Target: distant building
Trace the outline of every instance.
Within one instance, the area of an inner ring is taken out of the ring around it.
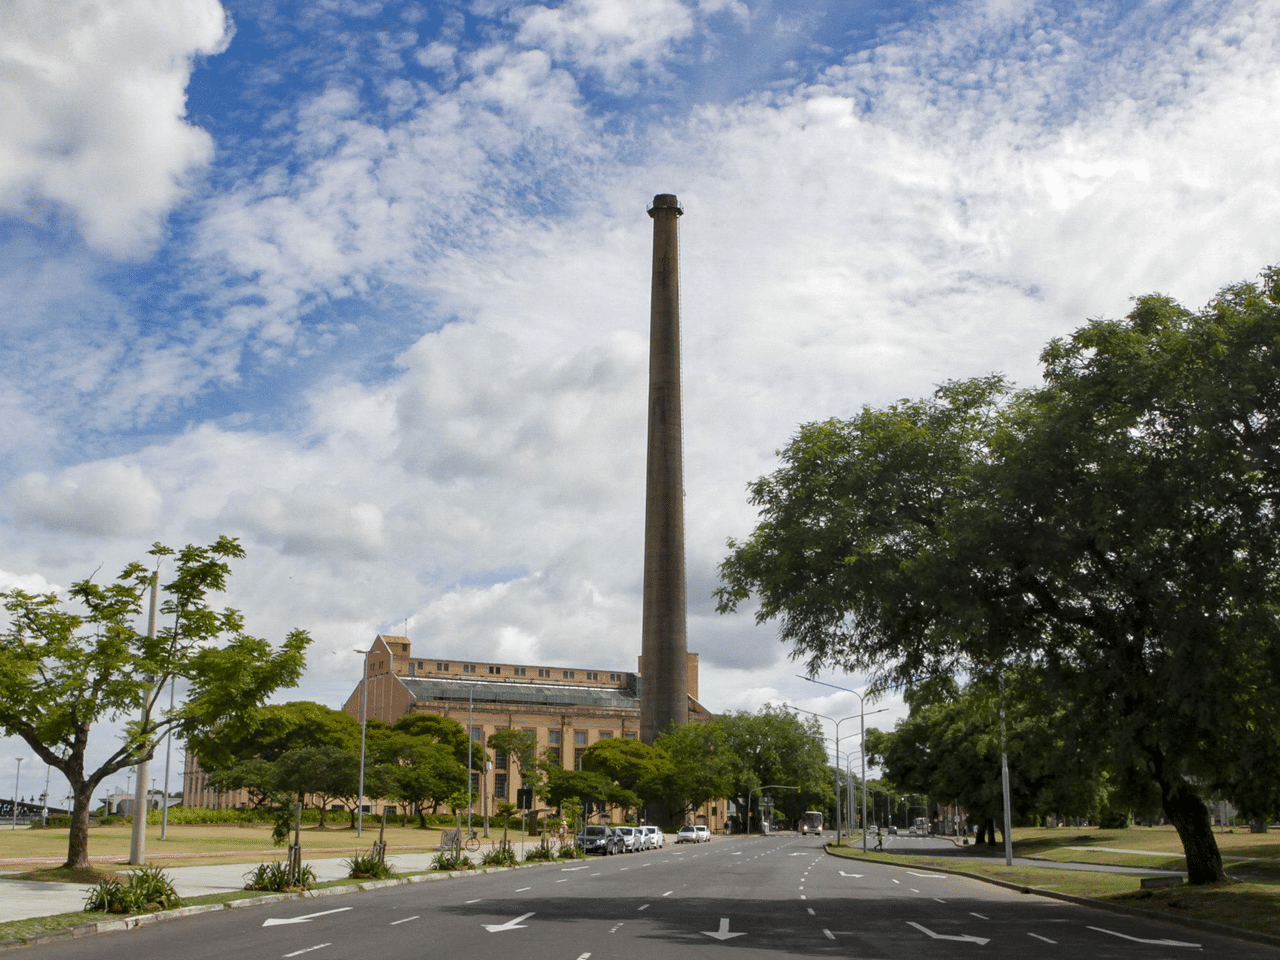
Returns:
[[[490,734],[505,729],[525,730],[535,735],[538,756],[555,755],[565,769],[579,769],[586,748],[608,738],[640,739],[641,712],[639,672],[474,661],[414,658],[407,637],[378,635],[366,657],[366,674],[342,708],[359,721],[365,714],[364,695],[368,688],[367,717],[391,723],[415,712],[452,717],[466,729],[470,725],[473,739],[483,748]],[[472,774],[476,799],[472,814],[492,813],[497,801],[515,801],[520,781],[518,769],[501,751],[491,751],[493,770]],[[688,653],[688,721],[705,721],[712,716],[698,701],[698,654]],[[724,825],[725,805],[721,802],[710,805],[697,818],[717,830]]]
[[[404,636],[377,635],[365,659],[365,676],[341,708],[358,721],[365,717],[365,692],[367,687],[367,717],[389,723],[418,712],[451,717],[465,729],[470,725],[473,739],[484,749],[488,736],[499,730],[520,729],[535,734],[538,756],[557,755],[565,769],[579,769],[584,751],[593,744],[608,738],[640,739],[640,672],[526,664],[496,663],[462,659],[413,658],[410,641]],[[492,770],[473,773],[474,815],[492,814],[498,801],[516,802],[516,790],[522,785],[516,765],[500,752],[491,750]],[[208,789],[205,774],[188,751],[184,783],[185,805],[218,808],[243,806],[249,802],[245,791],[219,793]],[[688,721],[707,721],[712,714],[698,702],[698,654],[688,655]],[[718,831],[725,825],[725,801],[715,801],[698,813],[697,820]]]

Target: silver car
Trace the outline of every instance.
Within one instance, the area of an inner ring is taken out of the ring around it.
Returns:
[[[637,829],[630,826],[619,826],[613,828],[614,833],[619,837],[622,842],[622,852],[635,852],[642,849],[642,836]]]

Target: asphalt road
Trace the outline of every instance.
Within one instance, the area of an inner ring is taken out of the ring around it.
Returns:
[[[854,862],[824,855],[820,839],[778,835],[766,838],[718,838],[710,843],[435,882],[206,914],[88,939],[25,948],[21,956],[33,960],[127,956],[132,960],[184,960],[305,957],[312,960],[667,960],[840,957],[867,960],[910,960],[1070,958],[1153,960],[1195,955],[1245,960],[1280,960],[1280,950],[1161,923],[1081,907],[921,869]]]

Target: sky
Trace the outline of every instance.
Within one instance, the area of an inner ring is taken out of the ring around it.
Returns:
[[[1033,385],[1043,345],[1096,317],[1123,317],[1133,296],[1162,291],[1193,307],[1280,259],[1280,5],[1262,0],[1031,3],[1020,0],[617,0],[402,2],[367,0],[0,0],[0,486],[0,589],[61,590],[87,575],[110,576],[158,541],[177,547],[235,535],[247,550],[222,601],[245,612],[250,632],[277,641],[296,626],[314,636],[302,685],[279,696],[340,706],[360,678],[360,654],[379,632],[409,635],[415,656],[634,670],[640,639],[651,199],[661,192],[679,196],[689,648],[700,655],[700,700],[716,713],[786,702],[840,721],[859,712],[857,696],[806,682],[771,624],[716,613],[712,595],[728,538],[748,536],[756,519],[745,492],[802,424],[929,393],[941,381],[996,372]],[[0,744],[0,779],[31,751],[12,738]],[[904,710],[892,695],[866,707],[885,728]],[[20,795],[42,789],[43,763],[26,763]],[[867,678],[830,671],[818,679],[863,692]],[[840,727],[840,750],[857,752],[856,721]]]

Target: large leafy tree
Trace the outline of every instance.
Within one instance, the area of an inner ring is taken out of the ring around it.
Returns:
[[[163,624],[152,638],[136,628],[154,572],[141,562],[130,563],[114,581],[103,584],[90,578],[76,582],[65,597],[14,590],[1,594],[10,622],[0,639],[0,729],[22,738],[42,760],[66,776],[74,799],[66,866],[88,867],[88,817],[96,787],[109,775],[150,758],[159,740],[168,732],[185,737],[197,736],[258,706],[275,690],[294,685],[301,675],[310,638],[303,630],[292,631],[278,648],[248,633],[239,611],[212,607],[209,595],[226,590],[231,561],[244,555],[238,541],[224,536],[209,546],[188,546],[176,553],[174,577],[161,588],[164,598],[159,610]],[[112,752],[94,769],[87,767],[90,735],[96,724],[126,720],[126,732]],[[183,703],[171,712],[161,706],[161,690],[173,678],[188,685]],[[156,562],[175,553],[157,543],[149,553]]]
[[[1143,774],[1182,841],[1193,883],[1215,882],[1225,876],[1201,794],[1213,789],[1262,809],[1274,803],[1280,764],[1280,640],[1276,615],[1280,592],[1280,378],[1276,377],[1280,331],[1280,272],[1271,269],[1260,283],[1227,287],[1203,310],[1191,312],[1164,296],[1142,296],[1124,321],[1097,320],[1045,348],[1043,386],[1015,392],[998,376],[947,384],[928,399],[865,410],[852,419],[807,425],[783,454],[783,467],[750,488],[762,521],[721,565],[720,609],[728,612],[754,595],[760,620],[780,619],[782,638],[814,669],[826,665],[871,672],[881,686],[911,686],[930,676],[964,672],[993,676],[1018,663],[1035,668],[1058,696],[1075,704],[1118,769]]]
[[[361,730],[359,722],[346,713],[311,701],[291,701],[283,704],[270,704],[248,710],[217,728],[191,738],[187,746],[196,756],[203,769],[208,771],[225,770],[235,764],[258,760],[273,762],[291,750],[330,746],[358,750]]]
[[[635,805],[661,801],[665,792],[665,785],[675,770],[670,758],[661,748],[646,744],[642,741],[622,738],[599,740],[585,751],[582,761],[583,771],[601,774],[621,789],[635,795]]]
[[[947,677],[908,692],[909,715],[891,732],[868,730],[868,761],[881,767],[898,789],[929,796],[940,802],[959,802],[992,844],[1002,811],[1001,752],[1008,754],[1013,811],[1027,817],[1054,814],[1097,817],[1105,809],[1113,787],[1093,738],[1068,704],[1050,702],[1035,677],[1013,672],[1001,684],[988,678],[975,678],[962,687]]]

